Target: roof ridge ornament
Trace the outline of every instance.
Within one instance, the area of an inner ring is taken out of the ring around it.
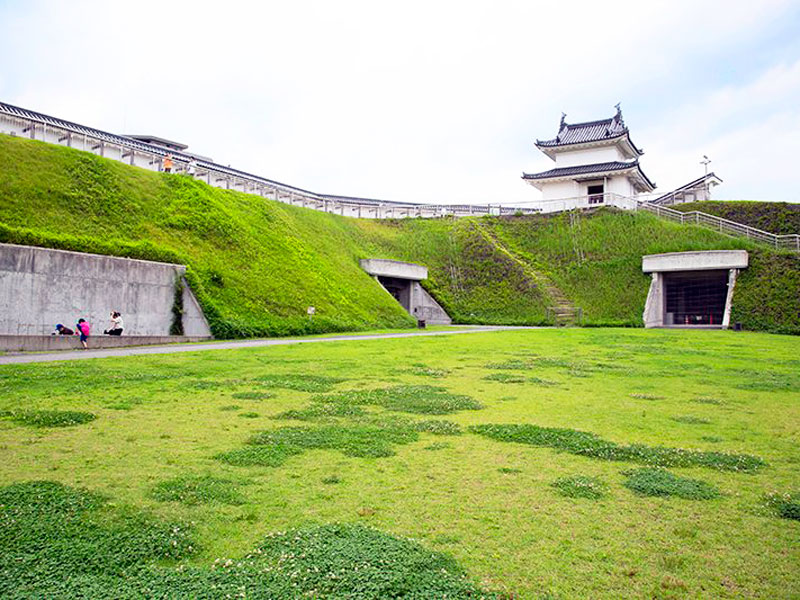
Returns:
[[[562,112],[558,133],[555,139],[560,142],[562,140],[568,129],[568,126],[565,121],[566,113]]]
[[[621,102],[617,102],[619,103],[615,104],[616,112],[615,116],[613,120],[616,120],[621,126],[623,129],[625,126],[621,109]]]

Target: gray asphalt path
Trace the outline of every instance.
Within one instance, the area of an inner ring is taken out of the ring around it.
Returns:
[[[109,349],[85,350],[77,350],[47,353],[15,354],[0,356],[0,365],[7,364],[37,363],[59,361],[86,360],[96,358],[118,357],[157,354],[168,354],[184,352],[197,352],[258,347],[331,342],[437,336],[510,330],[533,329],[532,327],[504,326],[472,326],[438,331],[418,331],[402,333],[338,335],[325,337],[307,338],[281,338],[183,344],[174,344],[158,346],[145,346]]]

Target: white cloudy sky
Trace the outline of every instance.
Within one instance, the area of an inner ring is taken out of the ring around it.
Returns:
[[[149,133],[181,141],[218,162],[315,191],[420,202],[519,202],[538,198],[540,193],[520,180],[521,173],[552,168],[552,162],[534,148],[534,139],[554,137],[562,110],[570,122],[609,117],[619,101],[635,142],[646,150],[641,165],[664,192],[702,174],[701,156],[708,153],[714,171],[725,180],[715,195],[720,198],[800,201],[795,175],[800,155],[800,4],[796,0],[603,2],[474,1],[305,1],[131,2],[0,0],[0,100],[117,133]]]

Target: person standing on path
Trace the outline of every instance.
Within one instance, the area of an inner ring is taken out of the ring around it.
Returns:
[[[81,318],[77,321],[76,329],[76,333],[79,333],[81,342],[84,349],[88,349],[88,345],[87,341],[90,334],[90,325],[85,319]]]
[[[172,154],[168,154],[164,157],[163,162],[163,169],[165,173],[171,173],[172,171],[173,165]]]

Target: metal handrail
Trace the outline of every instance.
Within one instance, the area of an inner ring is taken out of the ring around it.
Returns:
[[[784,249],[800,253],[800,234],[788,234],[780,235],[762,230],[718,216],[698,211],[681,212],[670,208],[645,201],[639,201],[637,208],[650,212],[660,217],[684,224],[693,224],[711,227],[721,233],[727,233],[761,242],[767,243],[777,249]]]

